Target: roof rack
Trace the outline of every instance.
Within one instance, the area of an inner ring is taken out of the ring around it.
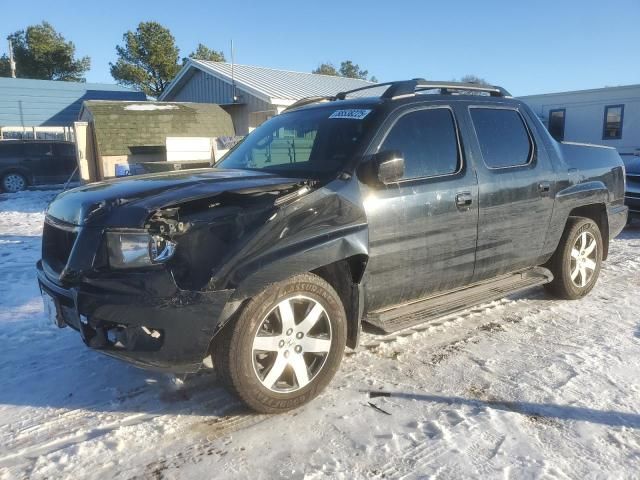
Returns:
[[[308,104],[325,102],[328,101],[332,101],[336,99],[334,96],[311,96],[309,97],[305,97],[295,102],[287,107],[284,111],[300,107]]]
[[[345,100],[347,96],[356,92],[387,86],[388,88],[379,97],[383,99],[396,99],[415,95],[417,92],[431,90],[440,90],[440,94],[450,94],[454,91],[461,92],[483,92],[488,94],[493,97],[513,98],[507,90],[499,86],[487,85],[482,85],[477,83],[430,81],[416,77],[415,79],[380,83],[373,84],[346,91],[340,92],[334,96],[314,97],[307,97],[297,101],[286,109],[288,110],[312,103],[328,101]]]
[[[442,94],[449,94],[453,91],[475,91],[488,93],[492,96],[497,97],[511,97],[510,93],[500,86],[482,85],[476,83],[429,81],[419,78],[414,79],[375,84],[339,93],[336,96],[337,99],[345,99],[349,94],[367,89],[388,85],[388,87],[380,98],[389,99],[394,99],[415,94],[416,92],[421,91],[436,89],[440,90]]]

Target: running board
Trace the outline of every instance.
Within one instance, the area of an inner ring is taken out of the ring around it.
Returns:
[[[536,267],[527,270],[500,277],[446,293],[380,310],[370,312],[364,320],[385,332],[389,333],[430,321],[455,312],[467,309],[478,304],[492,301],[527,289],[545,284],[553,280],[553,274],[544,267]]]

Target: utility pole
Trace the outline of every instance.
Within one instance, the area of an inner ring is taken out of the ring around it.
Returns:
[[[8,40],[9,46],[9,57],[11,74],[11,78],[16,78],[16,65],[13,54],[13,50],[12,43],[11,39]]]
[[[236,89],[234,73],[234,48],[233,39],[231,39],[231,68],[232,90],[232,100],[234,104],[238,101],[237,93],[236,95]]]

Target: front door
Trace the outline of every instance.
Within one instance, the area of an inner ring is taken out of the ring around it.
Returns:
[[[366,309],[370,311],[417,299],[466,284],[472,279],[474,269],[478,212],[476,172],[465,161],[455,117],[451,108],[444,104],[404,109],[388,120],[386,132],[376,143],[380,146],[373,151],[397,150],[401,152],[405,160],[405,176],[399,183],[375,189],[363,186],[365,207],[369,228],[369,244],[370,256],[364,279]]]
[[[479,182],[479,208],[478,243],[474,281],[478,281],[537,265],[540,260],[554,204],[555,172],[544,148],[538,148],[535,129],[528,126],[525,112],[515,107],[489,106],[473,106],[468,109],[469,119],[474,127],[467,130],[476,133],[466,143],[472,145]]]

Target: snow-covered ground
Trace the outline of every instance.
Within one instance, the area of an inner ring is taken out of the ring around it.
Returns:
[[[349,354],[329,389],[311,404],[289,414],[270,416],[252,414],[217,384],[214,373],[200,374],[181,383],[172,377],[140,370],[87,349],[73,330],[56,328],[46,323],[33,268],[39,256],[43,210],[56,192],[40,191],[0,197],[0,478],[274,478],[421,478],[640,478],[640,225],[626,229],[614,243],[596,289],[582,301],[564,302],[551,299],[540,289],[506,299],[386,339],[367,335],[360,350]]]

